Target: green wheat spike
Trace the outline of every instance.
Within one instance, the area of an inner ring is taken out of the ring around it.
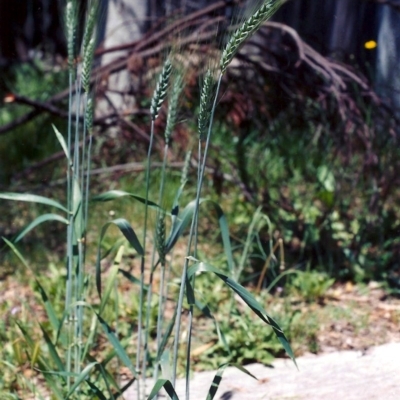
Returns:
[[[191,158],[192,152],[189,150],[186,154],[184,164],[182,171],[181,178],[181,182],[180,180],[181,185],[184,185],[186,182],[188,178],[189,171]]]
[[[176,123],[178,108],[178,103],[180,95],[182,91],[183,85],[183,78],[181,74],[178,74],[175,79],[174,83],[169,100],[168,107],[167,121],[165,131],[165,140],[166,144],[169,144],[171,134],[173,130]]]
[[[93,60],[94,56],[95,44],[95,39],[91,38],[86,48],[85,49],[83,56],[82,75],[82,85],[85,91],[88,93],[90,89],[90,79]]]
[[[244,41],[255,33],[267,19],[269,19],[273,14],[285,0],[267,0],[259,9],[236,30],[228,42],[222,54],[221,60],[220,62],[221,74],[224,74],[228,66]]]
[[[211,113],[211,109],[213,102],[214,85],[215,81],[212,73],[210,69],[206,73],[204,80],[203,86],[201,91],[200,100],[200,108],[198,120],[198,133],[201,141],[206,135],[208,129]]]
[[[158,113],[165,98],[166,97],[168,84],[172,69],[172,65],[169,59],[167,59],[164,64],[163,69],[159,77],[159,79],[151,101],[151,106],[150,110],[151,114],[151,117],[153,121],[157,119]]]
[[[75,63],[75,50],[76,28],[77,15],[76,10],[76,4],[74,0],[69,0],[66,5],[66,20],[67,42],[68,60],[68,64],[70,71],[74,71]]]
[[[83,38],[83,53],[85,53],[93,36],[94,30],[96,25],[98,13],[98,3],[99,2],[95,1],[90,2],[92,3],[87,17],[86,22],[85,30]]]
[[[164,266],[165,264],[166,249],[165,242],[165,231],[166,233],[165,224],[165,213],[160,213],[158,217],[156,235],[156,245],[160,260],[161,265]]]
[[[87,101],[87,104],[85,112],[85,121],[88,132],[90,134],[92,133],[93,125],[94,104],[93,98],[91,97],[89,97]]]

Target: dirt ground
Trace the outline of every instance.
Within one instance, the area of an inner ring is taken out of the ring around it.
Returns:
[[[338,319],[321,320],[317,339],[320,354],[341,350],[360,350],[365,351],[370,347],[393,342],[400,342],[400,299],[386,294],[377,282],[371,282],[367,287],[361,288],[349,283],[342,285],[338,285],[329,291],[323,307],[330,307],[338,311]],[[336,316],[333,311],[332,316]]]

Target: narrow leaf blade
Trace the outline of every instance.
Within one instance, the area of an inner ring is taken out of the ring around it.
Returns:
[[[52,206],[62,210],[68,213],[68,211],[66,208],[56,201],[42,196],[32,194],[18,193],[0,193],[0,199],[16,201],[20,201],[36,203]]]

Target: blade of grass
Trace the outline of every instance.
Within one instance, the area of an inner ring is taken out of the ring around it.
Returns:
[[[158,394],[162,388],[164,388],[171,399],[172,400],[179,400],[179,398],[176,393],[172,384],[171,381],[164,379],[159,379],[154,386],[147,400],[151,400],[155,398]]]
[[[94,196],[91,200],[91,201],[98,202],[106,202],[110,201],[124,197],[128,197],[136,200],[143,204],[146,204],[146,199],[143,197],[127,192],[120,190],[112,190],[102,194]],[[148,207],[158,210],[162,210],[162,209],[159,205],[154,202],[148,199],[147,203]]]
[[[37,226],[45,222],[52,221],[61,222],[67,225],[69,224],[69,221],[65,218],[57,214],[54,214],[50,213],[48,214],[44,214],[38,217],[33,221],[15,238],[14,243],[16,243],[22,239],[25,235]]]
[[[116,352],[119,358],[137,379],[137,372],[135,367],[132,363],[123,347],[120,342],[111,328],[102,317],[98,314],[96,314],[105,332],[108,339],[112,345]]]
[[[76,378],[68,393],[66,394],[65,399],[66,400],[74,393],[81,384],[82,382],[86,381],[91,371],[98,363],[99,362],[95,361],[87,365]]]
[[[58,208],[67,213],[68,213],[68,210],[58,202],[54,200],[41,196],[32,194],[18,193],[0,193],[0,199],[8,200],[17,201],[29,202],[42,204],[47,205]]]
[[[101,315],[114,287],[115,287],[115,283],[124,251],[124,246],[120,246],[120,247],[114,260],[114,263],[111,269],[101,301],[99,308],[99,314]]]
[[[245,373],[251,377],[257,380],[257,378],[253,375],[246,369],[240,365],[227,363],[222,365],[218,368],[218,369],[215,375],[209,390],[207,396],[206,400],[213,400],[217,391],[222,380],[222,376],[225,370],[228,366],[232,366],[235,367],[241,371]]]
[[[57,317],[54,309],[45,290],[37,278],[34,278],[36,283],[43,302],[45,307],[46,312],[53,329],[56,331],[59,331],[61,323]],[[26,268],[31,271],[33,275],[35,275],[34,270],[33,272],[28,263],[22,255],[18,250],[15,245],[5,238],[3,237],[4,242],[9,246],[14,253],[19,259]]]
[[[48,347],[50,356],[60,372],[65,372],[65,367],[62,362],[60,358],[56,348],[42,325],[42,324],[39,323],[40,328],[42,332],[44,339]]]
[[[109,226],[114,225],[118,227],[128,241],[132,246],[140,255],[144,256],[144,251],[142,246],[139,241],[135,232],[127,220],[120,218],[107,223],[106,223],[102,228],[99,240],[97,253],[96,270],[96,285],[99,296],[101,297],[102,293],[101,282],[101,271],[100,267],[101,255],[101,243],[104,237]]]

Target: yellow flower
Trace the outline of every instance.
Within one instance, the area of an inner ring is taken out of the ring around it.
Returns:
[[[371,40],[364,43],[364,48],[368,50],[371,50],[376,48],[377,46],[377,42],[373,40]]]

